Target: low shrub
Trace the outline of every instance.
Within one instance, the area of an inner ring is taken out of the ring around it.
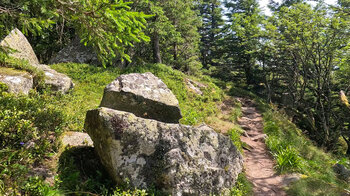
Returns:
[[[64,113],[61,109],[56,107],[58,100],[47,93],[39,94],[35,92],[31,92],[29,96],[20,95],[16,96],[3,91],[0,94],[0,168],[0,180],[5,187],[3,191],[7,193],[20,194],[25,194],[21,192],[26,190],[22,189],[28,177],[28,173],[33,167],[41,165],[44,160],[47,159],[58,149],[56,139],[62,133],[62,128],[65,124],[65,117]]]

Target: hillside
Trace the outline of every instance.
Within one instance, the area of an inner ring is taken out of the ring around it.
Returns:
[[[97,108],[102,97],[104,87],[121,74],[128,73],[138,73],[151,72],[162,79],[178,98],[183,115],[180,123],[191,125],[197,125],[204,122],[211,124],[220,132],[221,127],[227,134],[231,134],[235,144],[240,145],[239,137],[240,130],[235,121],[240,114],[239,102],[232,102],[226,107],[226,114],[221,113],[220,109],[228,97],[223,91],[213,83],[213,79],[205,76],[189,76],[160,64],[135,67],[126,70],[112,69],[106,69],[84,64],[59,64],[51,66],[58,71],[66,74],[74,80],[75,88],[69,94],[56,96],[49,91],[41,93],[32,92],[29,97],[23,96],[17,97],[2,91],[1,106],[5,115],[1,125],[4,130],[9,130],[2,135],[8,138],[7,133],[11,135],[17,130],[8,128],[22,126],[24,120],[30,126],[21,128],[21,132],[17,132],[16,137],[11,136],[11,140],[7,142],[1,159],[4,171],[2,178],[4,184],[3,193],[13,190],[28,193],[45,195],[47,191],[58,191],[62,193],[73,193],[77,194],[87,192],[99,194],[113,190],[111,182],[104,179],[107,175],[99,172],[101,168],[97,156],[89,149],[73,149],[67,148],[63,149],[59,147],[59,137],[67,131],[83,131],[83,124],[87,110]],[[48,170],[55,175],[55,180],[50,183],[55,185],[51,188],[41,181],[38,177],[26,179],[18,176],[26,176],[40,167],[44,173]],[[201,89],[204,94],[198,95],[186,86],[186,79],[197,80],[207,87]],[[92,168],[98,169],[90,174],[84,173]],[[35,148],[25,146],[32,142],[36,144]],[[75,161],[79,161],[86,161],[89,166]],[[33,154],[32,158],[25,155],[29,153]],[[16,110],[16,114],[8,113]],[[14,118],[18,112],[18,118]],[[36,130],[36,132],[30,132],[30,130]],[[24,169],[18,171],[18,167]],[[50,142],[44,141],[49,138]]]
[[[32,92],[29,97],[23,96],[17,97],[2,91],[1,101],[2,115],[1,128],[8,131],[2,132],[2,137],[7,139],[3,144],[5,148],[1,151],[2,183],[2,194],[18,193],[35,195],[64,194],[83,195],[88,194],[110,195],[113,191],[115,195],[122,194],[121,189],[132,195],[141,195],[146,193],[142,191],[134,191],[124,187],[115,188],[107,176],[92,148],[60,148],[59,137],[67,131],[83,131],[83,125],[86,111],[97,107],[102,97],[104,87],[121,74],[151,72],[162,79],[178,98],[183,113],[182,124],[197,125],[204,122],[213,127],[219,132],[230,135],[236,145],[245,147],[246,143],[241,143],[239,136],[244,132],[236,122],[241,115],[241,104],[235,97],[243,97],[253,99],[263,115],[264,131],[268,136],[266,143],[276,161],[276,171],[282,174],[293,173],[303,174],[300,180],[290,185],[286,190],[289,195],[340,195],[347,194],[348,184],[338,178],[332,169],[333,165],[339,161],[344,164],[348,163],[346,159],[337,160],[333,155],[325,153],[304,136],[298,128],[288,120],[285,115],[268,105],[251,93],[236,88],[228,89],[221,89],[214,83],[220,83],[206,76],[189,76],[160,64],[150,64],[146,66],[134,67],[125,70],[100,68],[85,64],[67,64],[51,65],[58,71],[66,74],[74,80],[75,87],[69,94],[56,96],[49,91],[40,93]],[[248,195],[251,191],[251,186],[242,173],[236,186],[232,190],[232,195]],[[204,95],[198,95],[186,86],[186,78],[200,82],[207,87],[201,89]],[[149,190],[151,194],[156,194],[157,190]],[[45,176],[43,178],[29,176]],[[17,135],[12,135],[15,130]],[[34,142],[34,146],[29,145]]]
[[[0,195],[178,195],[253,195],[257,196],[314,195],[350,195],[350,0],[339,0],[331,5],[326,1],[292,0],[269,1],[266,10],[261,10],[262,0],[86,0],[0,0]]]

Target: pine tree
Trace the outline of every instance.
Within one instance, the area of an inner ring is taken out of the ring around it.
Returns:
[[[194,9],[194,0],[177,0],[173,1],[167,0],[136,0],[133,5],[137,11],[143,10],[148,14],[154,15],[151,19],[148,20],[147,33],[152,40],[149,44],[145,43],[141,44],[137,49],[136,53],[143,58],[146,62],[163,63],[185,71],[189,71],[194,68],[198,69],[201,65],[199,62],[199,38],[198,28],[200,25],[200,21]]]
[[[227,74],[227,70],[231,71],[228,73],[236,73],[232,76],[244,77],[247,84],[250,85],[258,83],[258,78],[255,74],[259,68],[257,64],[258,53],[260,44],[261,28],[260,26],[263,20],[262,16],[259,9],[259,3],[255,0],[235,0],[233,1],[226,1],[225,5],[228,11],[227,16],[230,17],[228,21],[228,25],[226,28],[225,37],[222,44],[225,44],[225,47],[223,59],[225,59],[225,65],[221,69],[221,74]]]
[[[199,30],[201,37],[201,43],[200,47],[201,55],[201,60],[204,66],[204,68],[208,68],[212,65],[213,66],[217,65],[217,61],[220,57],[220,53],[219,49],[220,45],[219,41],[222,37],[222,29],[224,25],[224,21],[222,17],[222,13],[223,11],[221,7],[221,2],[218,0],[204,0],[199,3],[200,16],[202,17],[202,26]]]

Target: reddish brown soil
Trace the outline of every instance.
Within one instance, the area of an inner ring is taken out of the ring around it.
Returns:
[[[285,185],[283,185],[283,176],[278,176],[274,170],[274,162],[265,144],[264,139],[265,135],[263,135],[263,126],[261,114],[257,110],[253,102],[249,100],[245,99],[239,99],[243,105],[242,109],[243,117],[239,121],[240,126],[246,131],[245,135],[241,137],[241,140],[249,146],[244,151],[244,162],[245,172],[248,179],[254,186],[254,195],[259,196],[282,196],[286,195],[285,191],[281,188]]]

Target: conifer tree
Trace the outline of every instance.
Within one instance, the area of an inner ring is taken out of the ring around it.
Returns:
[[[226,29],[225,36],[223,43],[225,47],[223,58],[225,62],[224,70],[222,74],[227,74],[227,67],[230,72],[236,74],[232,76],[243,77],[248,85],[257,84],[258,82],[258,78],[255,74],[258,70],[257,61],[259,48],[260,44],[261,30],[260,26],[263,20],[263,18],[260,12],[259,5],[256,0],[233,0],[229,1],[225,1],[225,5],[228,11],[227,16],[229,17],[228,26]]]
[[[219,42],[222,37],[222,30],[224,25],[224,21],[222,17],[222,13],[223,11],[221,7],[221,2],[218,0],[204,0],[199,3],[200,16],[202,17],[202,26],[199,30],[201,37],[200,52],[201,50],[201,60],[205,68],[209,68],[211,65],[213,66],[217,65],[217,60],[220,59],[220,44]]]

